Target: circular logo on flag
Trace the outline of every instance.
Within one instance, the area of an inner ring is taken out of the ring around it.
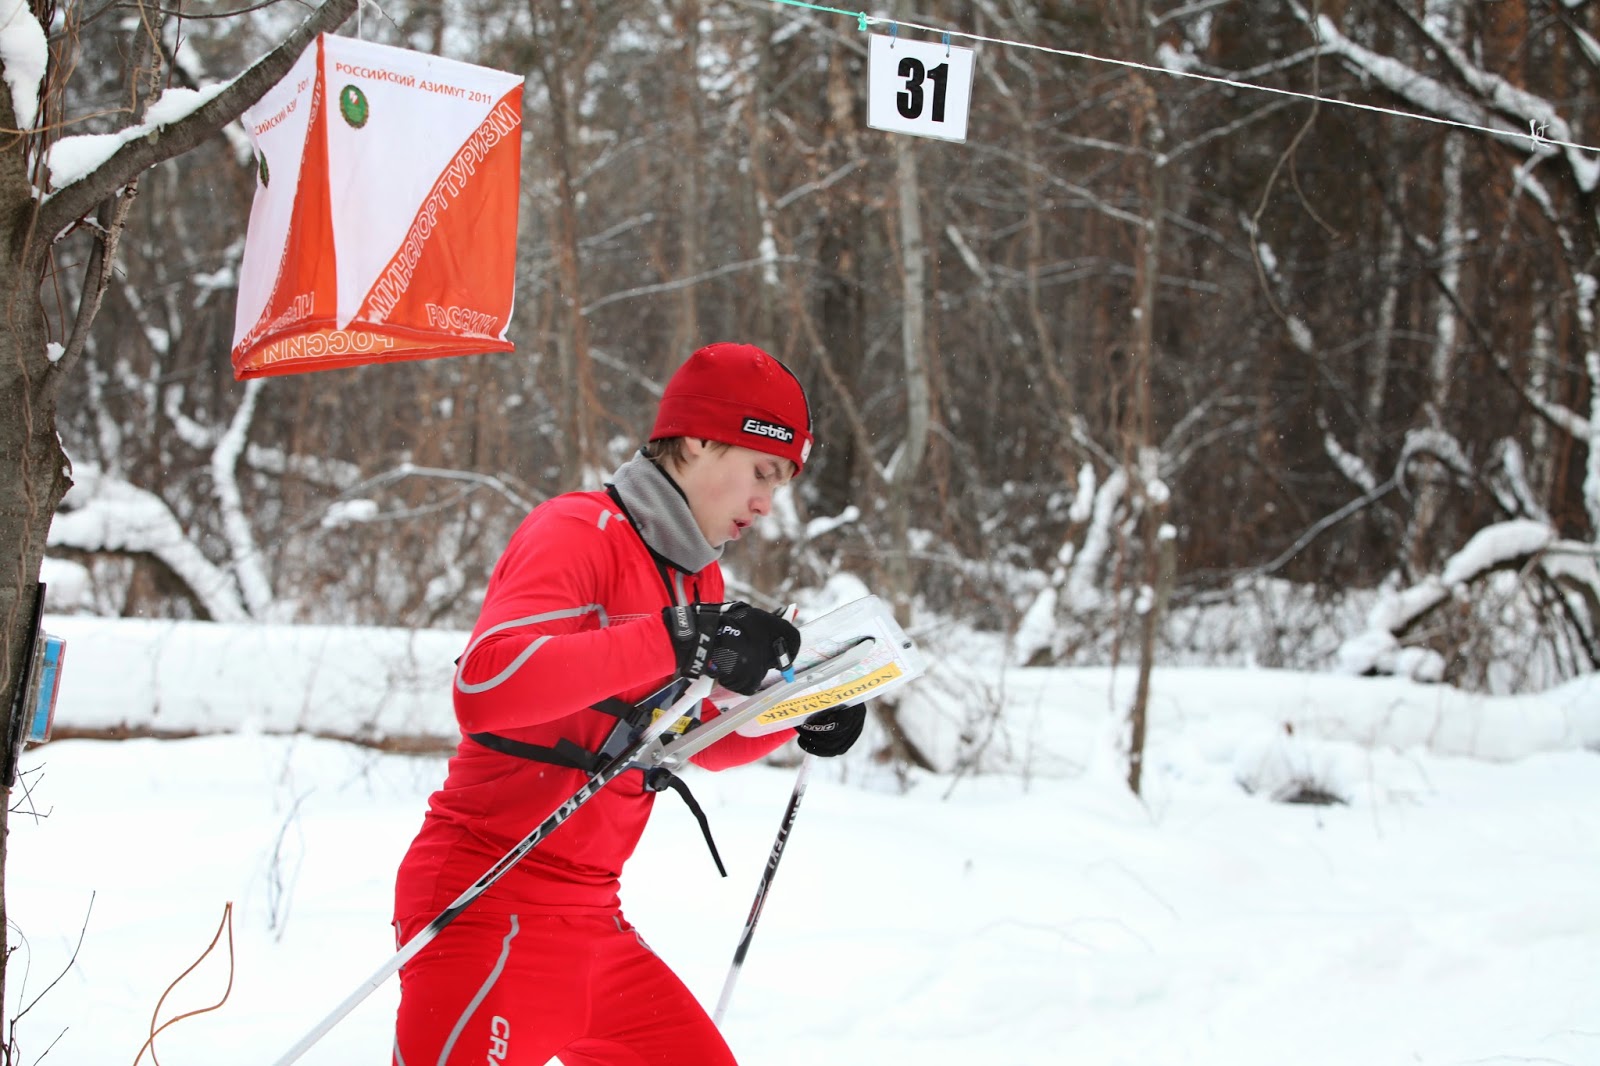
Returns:
[[[364,126],[369,116],[369,107],[367,99],[362,91],[354,85],[347,85],[340,92],[339,105],[342,116],[349,125],[358,129]]]

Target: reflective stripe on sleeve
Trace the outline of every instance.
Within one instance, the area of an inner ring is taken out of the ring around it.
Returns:
[[[455,680],[455,688],[463,694],[475,694],[496,687],[510,678],[550,637],[546,635],[537,638],[497,675],[481,683],[465,683],[463,674],[473,652],[486,639],[505,630],[539,623],[578,617],[591,613],[598,613],[602,629],[609,623],[604,608],[598,604],[589,604],[584,606],[506,621],[492,626],[469,644],[462,656]]]

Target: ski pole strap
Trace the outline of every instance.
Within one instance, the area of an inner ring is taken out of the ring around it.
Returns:
[[[669,685],[637,707],[613,696],[593,704],[593,709],[617,718],[619,723],[599,752],[594,752],[567,738],[562,738],[553,746],[537,745],[492,733],[469,733],[467,738],[486,748],[516,758],[578,770],[591,777],[595,775],[631,744],[641,728],[649,721],[651,712],[676,700],[688,683],[679,681]],[[643,772],[645,789],[653,793],[671,789],[682,799],[696,820],[721,876],[726,877],[727,872],[714,841],[707,816],[683,780],[666,767],[633,766]]]
[[[728,875],[713,838],[707,817],[685,782],[666,767],[639,768],[643,770],[645,789],[656,793],[669,788],[679,795],[696,819],[712,857],[722,878]]]

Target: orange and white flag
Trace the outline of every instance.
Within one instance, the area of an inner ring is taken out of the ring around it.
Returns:
[[[283,80],[242,117],[256,151],[258,179],[240,276],[232,364],[237,379],[380,362],[513,350],[506,334],[513,306],[520,154],[522,77],[403,49],[322,34]]]

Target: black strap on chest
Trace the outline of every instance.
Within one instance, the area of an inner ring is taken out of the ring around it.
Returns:
[[[591,708],[620,720],[600,752],[594,752],[567,738],[562,738],[553,746],[536,745],[491,733],[469,733],[468,738],[483,746],[504,754],[532,761],[572,768],[592,776],[619,752],[606,753],[620,734],[625,737],[641,728],[648,719],[649,708],[639,708],[612,696],[595,704]]]
[[[498,753],[531,761],[575,769],[592,776],[629,746],[648,722],[658,695],[637,707],[613,696],[593,705],[593,709],[620,719],[600,751],[592,751],[569,739],[562,738],[553,746],[536,745],[491,733],[469,733],[467,738]],[[645,791],[658,792],[670,789],[679,795],[695,818],[720,874],[726,878],[727,873],[711,833],[708,818],[682,779],[665,767],[633,767],[642,771]],[[682,686],[675,685],[666,690],[671,695],[661,701],[664,705],[672,703]]]

